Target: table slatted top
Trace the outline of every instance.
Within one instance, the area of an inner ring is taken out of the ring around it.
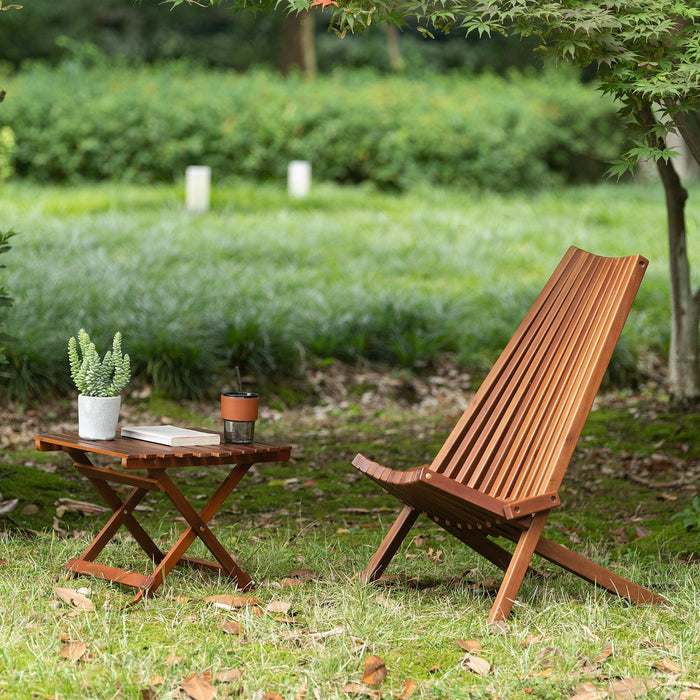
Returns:
[[[40,451],[58,451],[100,454],[119,458],[123,467],[128,469],[161,468],[216,465],[247,464],[262,462],[283,462],[289,460],[292,448],[288,445],[281,446],[262,442],[243,444],[221,443],[217,445],[170,446],[129,438],[117,437],[113,440],[95,440],[81,439],[75,431],[65,433],[47,433],[34,436],[36,449]]]

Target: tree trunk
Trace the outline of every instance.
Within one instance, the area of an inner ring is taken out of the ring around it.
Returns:
[[[674,123],[679,133],[683,138],[695,160],[700,164],[700,111],[678,112],[674,118]]]
[[[387,27],[387,48],[390,64],[392,71],[399,72],[404,69],[404,62],[400,47],[400,34],[398,28],[394,25],[389,24]]]
[[[685,205],[688,195],[681,182],[671,160],[667,162],[660,158],[656,163],[664,186],[667,211],[671,292],[671,338],[669,358],[669,390],[672,397],[681,402],[697,402],[700,398],[700,365],[698,352],[700,309],[700,293],[692,291],[686,237],[685,214]]]
[[[669,357],[669,392],[672,398],[681,403],[697,403],[700,399],[700,363],[698,351],[700,312],[700,290],[693,293],[690,276],[690,267],[687,250],[685,215],[685,205],[688,195],[671,160],[658,159],[656,163],[664,188],[666,202],[669,250],[671,313],[671,335]],[[656,121],[651,105],[644,105],[640,111],[640,118],[652,134]],[[652,141],[651,145],[663,149],[665,144],[661,137],[656,142]]]
[[[317,65],[314,40],[315,30],[314,15],[310,12],[291,13],[286,14],[282,31],[282,42],[280,56],[280,70],[284,76],[296,69],[302,72],[304,76],[310,79],[315,78],[317,71]]]

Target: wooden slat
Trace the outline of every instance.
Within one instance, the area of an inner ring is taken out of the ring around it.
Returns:
[[[162,468],[279,462],[288,461],[291,455],[291,445],[275,445],[263,442],[244,444],[221,443],[215,446],[201,446],[171,447],[128,438],[118,437],[111,441],[83,440],[75,433],[66,433],[48,433],[35,436],[35,445],[38,450],[47,451],[68,450],[72,449],[114,457],[121,460],[122,468],[131,469]]]

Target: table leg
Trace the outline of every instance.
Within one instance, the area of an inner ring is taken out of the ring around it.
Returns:
[[[112,538],[118,529],[124,525],[151,560],[157,563],[163,559],[164,554],[133,516],[133,511],[149,491],[156,490],[157,484],[151,480],[144,479],[135,475],[124,475],[94,466],[84,452],[70,451],[77,470],[85,476],[114,512],[112,516],[95,539],[79,559],[92,562]],[[140,487],[134,488],[123,502],[119,496],[106,480],[116,476],[129,485],[139,484]]]
[[[193,508],[164,470],[149,470],[149,475],[159,483],[162,489],[185,519],[189,526],[159,564],[152,575],[153,583],[144,591],[139,592],[134,600],[139,599],[144,593],[148,595],[161,585],[164,578],[178,562],[187,563],[200,568],[219,570],[236,579],[239,588],[246,589],[252,586],[252,580],[248,573],[239,567],[207,526],[209,522],[252,465],[238,465],[232,469],[219,487],[199,513]],[[182,558],[185,552],[198,536],[220,564],[220,568],[213,564]]]

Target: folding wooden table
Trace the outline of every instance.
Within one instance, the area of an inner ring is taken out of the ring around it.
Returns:
[[[80,557],[69,559],[64,568],[75,574],[91,575],[139,589],[132,602],[153,593],[176,564],[188,565],[197,569],[230,576],[240,589],[251,588],[252,580],[248,573],[236,564],[231,555],[210,530],[208,524],[253,464],[263,462],[284,462],[290,458],[291,447],[260,443],[173,447],[122,437],[107,441],[81,439],[77,433],[45,434],[35,436],[35,444],[38,451],[63,451],[70,456],[77,471],[85,477],[115,512]],[[150,491],[164,493],[189,526],[167,553],[162,551],[134,517],[134,509]],[[201,510],[197,512],[171,478],[169,471],[176,468],[217,466],[230,465],[229,471]],[[96,559],[122,525],[126,528],[156,566],[150,576],[97,563]],[[219,564],[183,556],[196,537],[200,538]],[[114,458],[115,464],[107,467],[94,465],[89,454]],[[123,484],[132,488],[123,500],[110,483]]]

